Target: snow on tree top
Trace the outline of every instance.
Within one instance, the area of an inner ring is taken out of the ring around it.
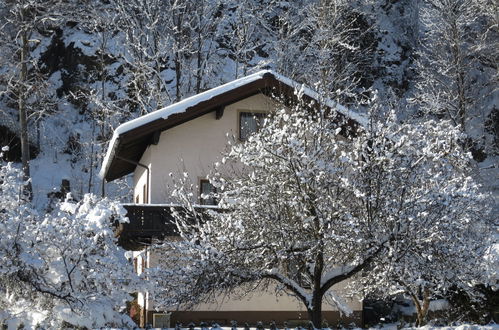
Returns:
[[[125,133],[159,119],[168,119],[171,115],[184,112],[190,108],[202,102],[231,91],[237,88],[264,78],[265,75],[271,75],[278,81],[295,89],[297,93],[306,95],[316,100],[320,100],[329,107],[334,108],[341,113],[364,126],[367,121],[365,117],[357,113],[351,111],[347,108],[331,100],[323,100],[318,93],[307,87],[291,79],[281,75],[271,70],[263,70],[258,72],[235,80],[204,92],[197,94],[158,110],[122,124],[117,127],[109,144],[108,149],[99,174],[100,178],[104,178],[111,164],[118,143],[119,137]]]

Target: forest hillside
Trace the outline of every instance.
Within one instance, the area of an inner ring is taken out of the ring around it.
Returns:
[[[6,160],[20,162],[22,133],[29,142],[29,167],[35,204],[41,209],[49,209],[54,200],[69,190],[77,200],[88,192],[103,194],[126,201],[130,197],[127,178],[103,186],[98,174],[107,146],[114,129],[121,123],[161,108],[189,96],[259,70],[267,68],[306,84],[355,111],[365,112],[374,101],[387,110],[395,110],[400,121],[410,118],[448,119],[468,136],[462,145],[473,154],[477,167],[477,177],[497,195],[499,190],[499,112],[498,69],[499,57],[498,4],[493,0],[172,0],[98,0],[94,1],[60,0],[0,0],[0,136]]]

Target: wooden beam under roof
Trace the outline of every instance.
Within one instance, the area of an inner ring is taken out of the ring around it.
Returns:
[[[220,106],[215,109],[215,116],[216,120],[220,120],[223,117],[225,106]]]

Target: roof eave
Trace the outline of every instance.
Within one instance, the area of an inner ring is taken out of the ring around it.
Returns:
[[[280,89],[278,92],[294,93],[298,89],[309,98],[316,99],[318,94],[314,91],[288,78],[267,70],[241,79],[246,83],[240,85],[236,84],[233,89],[225,90],[223,85],[212,90],[220,89],[219,94],[215,93],[207,98],[205,92],[193,97],[205,95],[202,100],[184,108],[176,109],[175,105],[182,103],[176,103],[160,111],[166,112],[154,112],[148,115],[153,120],[147,121],[137,119],[120,125],[115,131],[109,145],[99,176],[108,182],[133,172],[135,168],[128,163],[117,159],[117,156],[138,162],[149,144],[149,136],[155,132],[161,132],[206,114],[221,106],[226,106],[261,92],[268,92],[269,87]],[[354,122],[362,126],[364,122],[350,116],[355,114],[335,102],[327,100],[326,106],[338,109],[341,114],[346,116]],[[272,96],[273,92],[265,95]],[[192,100],[192,97],[184,101]]]

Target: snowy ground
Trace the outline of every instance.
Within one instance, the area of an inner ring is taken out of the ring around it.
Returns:
[[[428,330],[495,330],[499,329],[499,324],[482,325],[478,325],[466,324],[455,326],[445,326],[441,327],[435,326],[427,326],[416,328],[418,327],[403,327],[399,324],[386,324],[381,326],[368,328],[368,330],[372,330],[376,329],[387,330],[411,329]],[[196,330],[230,330],[235,329],[228,327],[212,327],[208,328],[193,328]],[[165,330],[174,330],[177,328],[152,328],[150,329]],[[359,330],[362,328],[354,328],[351,330]],[[190,328],[181,328],[181,330],[187,330]],[[237,330],[244,330],[244,328],[237,328]],[[294,330],[290,328],[287,328],[283,330]],[[329,328],[325,328],[327,329],[322,330],[329,330]],[[256,329],[252,327],[251,330]],[[110,328],[105,330],[111,330]],[[116,328],[112,330],[117,330]]]
[[[446,326],[442,327],[434,326],[426,326],[417,328],[415,327],[402,327],[402,329],[412,329],[433,330],[435,329],[444,330],[494,330],[499,329],[499,325],[495,324],[488,325],[484,326],[480,325],[476,325],[464,324],[465,325],[453,326]],[[400,329],[400,324],[388,324],[378,328],[368,328],[371,329],[379,329],[396,330]]]

